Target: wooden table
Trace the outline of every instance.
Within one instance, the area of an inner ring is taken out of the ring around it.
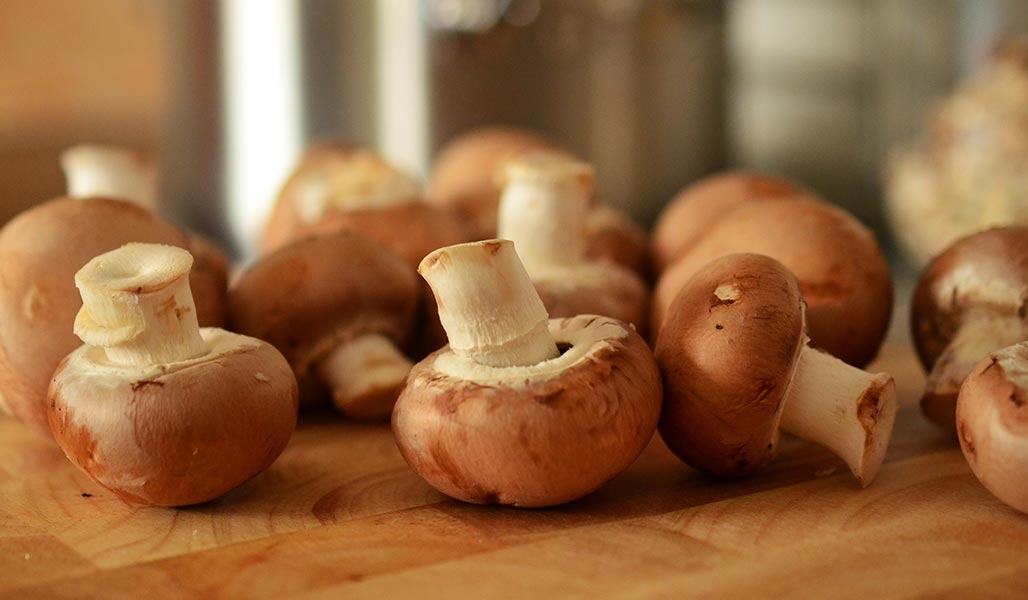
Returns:
[[[433,597],[444,598],[549,597],[895,597],[1028,596],[1028,519],[995,500],[975,481],[955,444],[921,418],[914,405],[923,380],[907,346],[892,344],[876,366],[894,371],[903,403],[886,465],[870,488],[861,491],[840,460],[811,445],[788,439],[779,458],[762,474],[740,482],[715,481],[695,473],[674,458],[657,438],[631,469],[591,497],[556,509],[532,510],[471,506],[447,499],[424,484],[402,461],[387,427],[350,424],[329,415],[305,419],[285,454],[270,470],[228,496],[210,504],[181,510],[142,508],[121,502],[75,470],[51,443],[9,420],[0,420],[0,598],[157,598],[170,597],[241,598]]]

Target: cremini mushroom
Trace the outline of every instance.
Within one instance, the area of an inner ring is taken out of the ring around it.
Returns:
[[[419,270],[433,288],[450,343],[415,366],[393,413],[393,429],[402,455],[416,472],[443,493],[468,502],[535,507],[566,503],[593,491],[628,467],[651,439],[660,411],[661,380],[652,356],[644,341],[625,323],[605,317],[587,315],[550,320],[509,240],[493,240],[442,248],[427,257]]]
[[[440,151],[432,171],[428,186],[428,202],[440,206],[456,208],[468,217],[473,226],[473,239],[487,239],[497,236],[497,214],[504,178],[503,174],[506,163],[528,153],[549,152],[571,158],[571,154],[540,134],[527,130],[501,126],[484,126],[469,131],[449,141]],[[592,259],[609,259],[635,271],[645,278],[649,273],[649,247],[645,232],[624,213],[602,204],[596,204],[586,219],[587,240],[585,254]]]
[[[780,262],[762,255],[738,254],[722,257],[699,270],[680,290],[672,304],[654,351],[664,380],[664,407],[659,429],[670,450],[693,467],[719,476],[734,477],[748,474],[767,464],[777,453],[780,429],[820,445],[842,458],[863,487],[873,480],[885,456],[897,409],[894,380],[886,374],[869,374],[807,345],[802,297],[795,277]]]
[[[527,153],[508,163],[504,171],[506,182],[501,199],[498,220],[499,237],[512,241],[550,317],[571,317],[583,314],[596,314],[615,318],[643,329],[647,315],[649,295],[645,282],[632,271],[611,261],[591,261],[586,256],[586,222],[593,191],[593,168],[588,164],[549,152]]]
[[[229,292],[231,324],[236,331],[268,341],[281,351],[290,363],[300,384],[302,404],[318,404],[329,391],[336,406],[348,416],[371,419],[387,418],[412,364],[401,350],[411,334],[419,292],[415,272],[400,259],[371,240],[353,232],[343,231],[297,240],[265,256],[242,273]]]
[[[781,262],[796,275],[807,306],[807,323],[812,344],[855,366],[867,364],[875,356],[887,330],[892,304],[892,282],[888,263],[873,234],[847,212],[828,204],[803,198],[791,198],[767,202],[746,203],[731,212],[731,217],[719,220],[683,255],[663,273],[654,292],[651,332],[656,332],[664,318],[664,313],[684,283],[709,262],[722,256],[743,252],[768,255]]]
[[[217,498],[266,469],[284,449],[296,424],[298,386],[284,357],[268,343],[215,328],[199,328],[187,277],[193,258],[182,248],[152,244],[129,244],[91,259],[74,277],[83,301],[73,329],[85,343],[62,360],[55,372],[48,393],[49,421],[54,437],[70,460],[97,482],[128,501],[173,507],[194,504]]]
[[[663,270],[681,256],[715,223],[729,216],[734,209],[745,204],[786,198],[807,197],[814,199],[811,193],[789,180],[774,175],[741,171],[731,171],[706,177],[686,187],[673,197],[661,212],[654,226],[651,255],[659,272]]]
[[[975,365],[961,388],[955,411],[956,427],[962,451],[973,473],[986,488],[999,499],[1020,512],[1028,514],[1028,435],[1028,343],[1022,342],[992,352]]]
[[[67,182],[67,192],[70,197],[107,197],[133,202],[151,211],[157,212],[158,170],[149,157],[123,147],[84,144],[65,149],[60,158]],[[190,285],[195,297],[201,299],[197,306],[199,325],[204,326],[221,326],[225,324],[227,313],[227,290],[230,261],[224,250],[207,238],[194,233],[188,233],[188,249],[195,259],[190,274]]]
[[[150,242],[189,247],[188,239],[179,229],[149,211],[129,202],[99,198],[72,199],[60,198],[38,205],[18,215],[0,230],[0,394],[3,405],[18,418],[49,435],[45,405],[46,390],[58,362],[81,343],[72,332],[74,318],[82,302],[73,282],[76,271],[94,257],[130,242]],[[197,304],[203,306],[212,299],[197,295]]]
[[[923,273],[913,295],[911,321],[914,343],[923,365],[929,373],[921,405],[924,414],[933,422],[950,431],[954,431],[955,407],[962,382],[975,364],[991,351],[1028,339],[1028,226],[1009,226],[985,231],[960,239],[933,260]]]

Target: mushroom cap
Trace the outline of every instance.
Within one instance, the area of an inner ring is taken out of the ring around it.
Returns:
[[[1028,343],[1019,343],[992,353],[977,364],[962,386],[956,408],[957,431],[962,451],[973,473],[990,492],[1002,501],[1021,512],[1028,513],[1028,478],[1024,477],[1028,469]]]
[[[586,231],[587,241],[586,256],[592,260],[608,260],[632,270],[645,280],[651,279],[649,240],[644,230],[623,212],[603,204],[596,204],[589,212],[586,218]]]
[[[930,370],[949,344],[965,319],[965,312],[979,310],[1028,319],[1028,226],[1009,226],[979,232],[960,239],[932,260],[921,276],[914,292],[911,310],[911,326],[916,352],[926,370]]]
[[[375,152],[336,141],[328,141],[312,145],[305,153],[282,187],[264,230],[261,244],[263,252],[269,252],[295,239],[306,237],[312,227],[338,214],[356,211],[371,211],[421,202],[420,191],[417,181],[400,171]]]
[[[699,270],[680,290],[670,308],[654,352],[664,383],[664,406],[659,428],[666,445],[681,459],[695,468],[723,477],[743,476],[767,464],[776,454],[783,401],[805,342],[803,303],[795,276],[783,265],[770,257],[753,254],[738,254],[721,257]]]
[[[200,358],[145,368],[116,366],[107,361],[102,348],[81,345],[60,363],[49,391],[49,420],[55,439],[72,462],[101,485],[128,501],[161,506],[186,506],[217,498],[266,469],[283,451],[295,427],[297,412],[297,384],[282,354],[265,342],[208,327],[200,332],[209,352]]]
[[[475,237],[486,239],[494,237],[496,229],[496,218],[501,190],[501,170],[505,163],[523,153],[536,150],[558,150],[555,144],[538,133],[506,126],[484,126],[469,131],[449,141],[442,147],[434,164],[428,185],[428,202],[435,205],[455,208],[469,216],[475,229]]]
[[[686,187],[673,197],[659,215],[653,231],[652,254],[657,270],[662,271],[690,249],[714,224],[727,216],[735,209],[747,203],[801,197],[817,200],[811,192],[784,178],[772,175],[739,171],[731,171],[706,177]]]
[[[872,233],[851,215],[834,206],[805,199],[783,199],[772,202],[749,203],[734,210],[730,219],[719,220],[690,250],[663,273],[655,289],[651,326],[655,332],[663,319],[663,314],[683,284],[702,267],[716,258],[734,253],[747,252],[767,255],[781,262],[796,276],[807,307],[808,332],[812,344],[857,367],[867,364],[876,354],[887,329],[892,307],[892,282],[888,264]]]
[[[364,334],[377,333],[390,338],[402,347],[410,334],[420,294],[415,272],[399,258],[369,239],[353,232],[339,232],[297,240],[263,257],[242,274],[229,292],[230,318],[234,330],[267,341],[281,351],[293,369],[300,386],[302,403],[315,403],[328,395],[314,373],[314,366],[340,343]]]
[[[45,399],[51,376],[61,359],[82,343],[73,333],[73,322],[82,302],[74,281],[74,274],[92,258],[131,242],[153,242],[189,248],[189,240],[178,228],[146,209],[125,201],[97,198],[58,198],[36,206],[18,215],[0,230],[0,394],[7,409],[19,419],[39,430],[48,432]],[[210,312],[219,299],[206,297],[199,289],[195,299],[198,310]]]
[[[228,290],[228,273],[231,262],[224,250],[211,240],[196,234],[189,235],[187,251],[194,257],[193,266],[189,275],[191,289],[195,298],[205,299],[197,308],[197,319],[201,327],[221,327],[227,322],[228,308],[227,296]]]
[[[643,340],[628,325],[606,317],[580,316],[568,319],[551,319],[548,327],[560,346],[570,347],[560,357],[527,367],[491,368],[457,356],[447,346],[415,365],[393,412],[393,428],[401,453],[414,470],[439,491],[463,501],[482,504],[493,503],[530,507],[563,504],[592,492],[629,466],[648,443],[655,429],[660,410],[661,381],[651,353]]]
[[[649,292],[645,283],[633,272],[617,264],[601,263],[588,263],[569,267],[557,267],[536,273],[532,278],[532,282],[551,318],[572,317],[584,314],[603,315],[631,324],[639,331],[644,331],[649,307]]]

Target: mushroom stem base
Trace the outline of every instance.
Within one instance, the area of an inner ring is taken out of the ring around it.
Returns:
[[[862,486],[868,485],[874,478],[884,458],[892,430],[897,408],[894,380],[885,373],[871,374],[851,366],[824,352],[805,346],[800,355],[798,365],[786,396],[780,427],[787,432],[825,447],[844,460]]]
[[[317,370],[318,376],[332,391],[333,402],[339,410],[351,417],[363,419],[383,419],[389,417],[394,403],[405,383],[407,375],[413,365],[400,351],[389,338],[378,334],[369,334],[355,338],[340,345],[318,363]]]

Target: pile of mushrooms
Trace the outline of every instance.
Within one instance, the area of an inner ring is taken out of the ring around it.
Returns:
[[[430,355],[415,366],[393,412],[393,429],[403,457],[420,476],[443,493],[468,502],[538,507],[568,502],[588,494],[629,466],[650,440],[660,414],[661,380],[654,360],[644,341],[627,324],[611,318],[587,315],[550,320],[511,242],[502,239],[446,247],[427,256],[419,270],[434,292],[450,345]]]

